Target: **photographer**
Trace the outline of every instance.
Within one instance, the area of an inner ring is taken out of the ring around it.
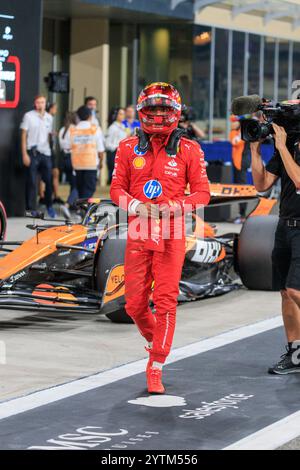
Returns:
[[[288,344],[286,348],[286,352],[281,358],[278,363],[269,369],[270,374],[287,374],[300,372],[300,366],[298,359],[298,353],[300,353],[300,156],[299,139],[288,136],[284,128],[272,122],[276,149],[274,155],[265,168],[261,156],[261,142],[251,142],[252,170],[255,187],[260,192],[268,191],[281,177],[282,190],[280,201],[280,218],[275,237],[275,244],[272,257],[273,265],[273,284],[274,290],[280,290],[282,298],[282,313]]]
[[[192,108],[191,107],[187,107],[185,106],[182,111],[179,122],[178,127],[185,130],[188,135],[190,139],[198,141],[203,140],[206,136],[205,132],[195,124],[196,116]]]

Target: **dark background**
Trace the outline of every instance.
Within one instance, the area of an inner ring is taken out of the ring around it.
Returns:
[[[4,203],[9,215],[18,216],[24,215],[25,208],[24,173],[21,156],[19,127],[24,113],[32,108],[34,96],[38,93],[39,83],[39,60],[41,36],[41,27],[42,9],[41,0],[0,0],[0,14],[16,16],[14,20],[6,20],[0,17],[0,49],[9,49],[11,55],[17,56],[21,63],[21,81],[20,102],[16,109],[5,109],[0,107],[0,198]],[[12,41],[7,41],[2,38],[5,26],[11,26],[14,37]],[[4,63],[4,69],[9,69]]]

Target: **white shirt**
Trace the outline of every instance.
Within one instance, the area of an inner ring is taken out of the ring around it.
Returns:
[[[91,122],[92,124],[97,126],[98,127],[99,127],[101,134],[102,141],[103,147],[104,149],[105,147],[105,141],[103,132],[98,119],[94,113],[92,116]]]
[[[100,153],[104,152],[105,150],[103,143],[103,134],[100,128],[98,127],[96,132],[94,136],[95,140],[96,140],[97,152]],[[79,129],[88,129],[93,125],[91,121],[81,121],[77,124],[76,128]],[[64,140],[64,144],[63,144],[65,149],[70,149],[71,147],[70,131],[68,130],[65,136]]]
[[[97,126],[97,127],[101,128],[99,121],[96,115],[96,114],[93,113],[92,116],[91,124],[92,122],[92,124]]]
[[[64,136],[65,131],[65,127],[62,127],[59,132],[58,134],[59,146],[61,150],[65,153],[71,153],[71,150],[66,140],[67,132]]]
[[[116,121],[109,126],[106,137],[105,142],[106,150],[113,152],[118,148],[120,141],[128,137],[125,126],[121,123],[120,123]]]
[[[45,112],[44,115],[39,114],[35,109],[26,113],[23,118],[20,128],[27,131],[27,149],[29,150],[33,147],[37,147],[38,151],[43,154],[49,156],[51,155],[51,150],[49,142],[49,134],[51,134],[53,130],[53,117],[49,113]]]

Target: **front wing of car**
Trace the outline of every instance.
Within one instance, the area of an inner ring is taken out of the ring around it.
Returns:
[[[0,307],[45,310],[60,310],[72,312],[77,311],[89,313],[99,313],[101,304],[101,296],[93,291],[81,290],[71,285],[63,285],[53,282],[34,285],[33,284],[17,282],[11,285],[4,284],[0,289]]]

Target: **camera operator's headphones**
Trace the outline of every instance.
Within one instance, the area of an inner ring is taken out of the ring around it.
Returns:
[[[166,148],[166,153],[170,156],[176,155],[178,151],[178,148],[180,140],[183,136],[189,139],[189,137],[185,130],[177,128],[177,129],[173,130],[169,137],[168,142]],[[150,142],[149,135],[144,132],[141,128],[136,128],[136,134],[138,138],[138,146],[137,148],[139,152],[146,153],[150,146]]]

